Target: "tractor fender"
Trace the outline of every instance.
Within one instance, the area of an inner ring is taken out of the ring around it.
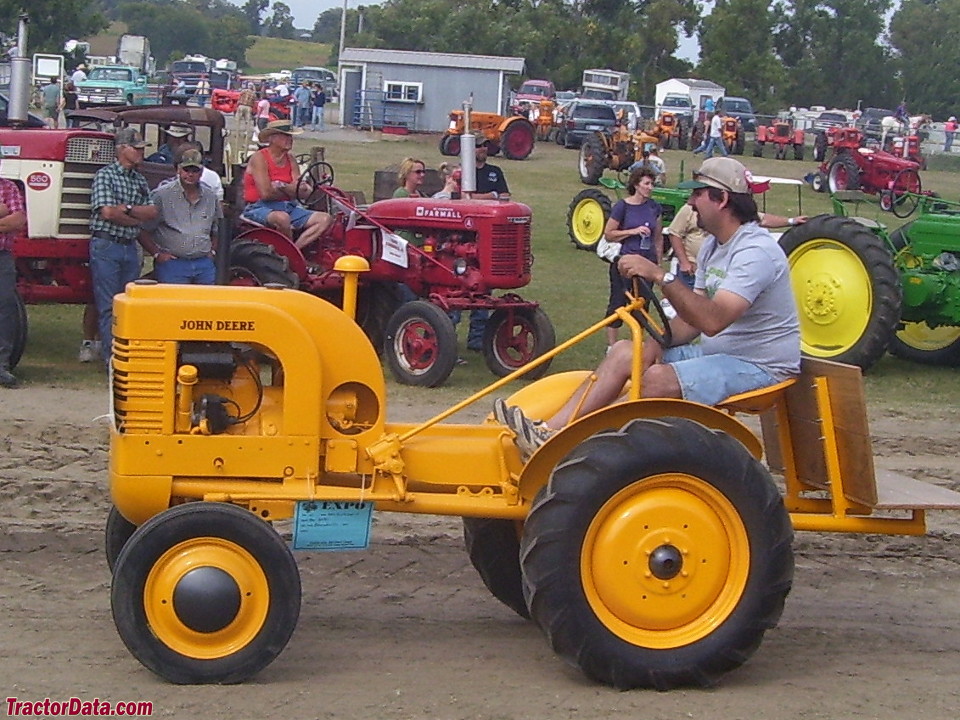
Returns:
[[[256,241],[274,248],[279,255],[288,259],[290,270],[294,272],[301,281],[308,276],[307,263],[302,253],[291,240],[281,233],[271,228],[265,227],[254,227],[233,238],[234,243],[243,240]]]
[[[501,122],[497,128],[498,134],[502,135],[509,126],[518,122],[529,125],[532,130],[535,129],[532,123],[524,116],[515,115],[513,116],[507,117]]]
[[[715,408],[679,399],[642,399],[615,404],[589,414],[557,432],[529,459],[519,477],[519,492],[524,499],[532,501],[540,489],[547,483],[554,468],[585,439],[601,431],[619,429],[632,420],[638,418],[681,417],[693,420],[709,428],[721,431],[737,439],[758,460],[763,456],[763,448],[760,439],[745,425],[730,415]],[[529,417],[545,417],[553,413],[538,413],[520,398],[512,398],[506,402],[520,406]],[[574,390],[590,373],[582,372],[573,386]],[[570,393],[559,396],[558,408]],[[527,391],[539,386],[539,381],[523,389]],[[556,391],[562,384],[556,384],[548,389]],[[550,381],[559,376],[551,376],[543,380]],[[533,397],[531,393],[529,405],[540,404],[532,402]],[[562,373],[568,376],[577,373]]]

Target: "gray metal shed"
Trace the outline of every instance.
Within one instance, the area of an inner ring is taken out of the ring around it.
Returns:
[[[358,127],[395,129],[400,132],[440,132],[448,127],[450,111],[461,107],[463,102],[473,94],[473,110],[506,114],[510,91],[507,76],[523,73],[525,58],[361,48],[345,48],[339,58],[340,124]]]

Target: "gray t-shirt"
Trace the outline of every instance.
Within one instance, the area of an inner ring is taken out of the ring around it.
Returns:
[[[698,254],[695,286],[712,298],[720,289],[732,292],[752,303],[741,317],[713,337],[702,335],[700,342],[705,354],[725,354],[756,364],[780,382],[799,374],[800,354],[800,338],[799,323],[789,275],[789,267],[785,254],[771,235],[756,223],[746,223],[725,243],[720,245],[712,235],[707,238]]]

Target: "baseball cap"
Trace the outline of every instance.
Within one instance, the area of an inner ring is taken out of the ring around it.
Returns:
[[[115,146],[128,145],[137,148],[142,148],[150,145],[144,141],[140,133],[136,128],[130,127],[124,127],[117,131],[115,135]]]
[[[742,163],[729,157],[718,157],[705,160],[697,171],[693,171],[693,179],[679,183],[677,188],[686,189],[695,189],[712,187],[738,194],[747,194],[751,192],[747,169]]]
[[[165,131],[167,135],[175,137],[184,137],[190,134],[190,128],[186,126],[173,124],[168,127]]]
[[[192,167],[203,168],[203,160],[200,151],[193,149],[188,149],[181,156],[178,163],[178,167],[185,168]]]
[[[475,147],[482,147],[487,145],[489,141],[484,135],[480,134],[475,136]]]

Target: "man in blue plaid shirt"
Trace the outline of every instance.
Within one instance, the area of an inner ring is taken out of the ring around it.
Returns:
[[[98,170],[93,179],[91,195],[91,217],[90,264],[95,302],[98,314],[98,323],[104,358],[109,366],[111,356],[112,340],[113,296],[124,291],[126,284],[138,279],[141,269],[141,259],[136,241],[143,223],[158,218],[158,209],[151,203],[147,180],[136,168],[143,160],[143,150],[146,145],[136,128],[128,127],[119,130],[115,136],[116,161]]]

